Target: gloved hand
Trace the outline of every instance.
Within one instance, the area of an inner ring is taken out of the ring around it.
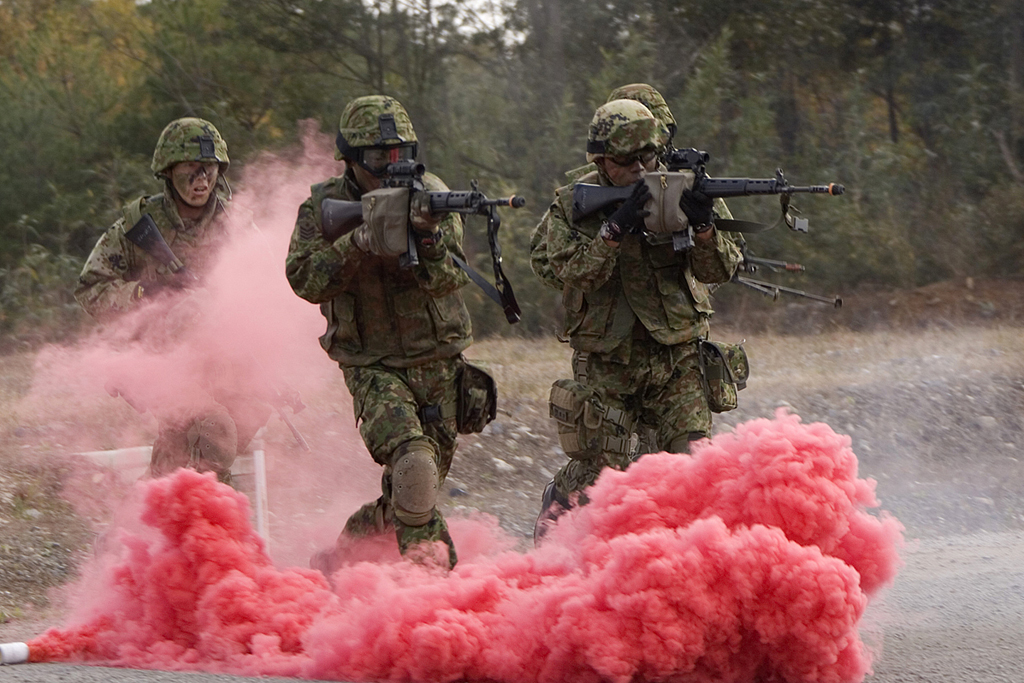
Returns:
[[[644,218],[651,213],[644,208],[646,204],[651,198],[651,192],[642,179],[636,183],[631,194],[608,219],[609,231],[617,234],[616,238],[604,237],[616,242],[621,240],[621,236],[624,232],[637,233],[642,230]]]
[[[702,192],[689,189],[683,191],[679,202],[680,208],[686,216],[692,228],[699,232],[702,227],[711,225],[714,219],[713,211],[714,200]]]
[[[432,214],[430,207],[429,196],[424,192],[414,192],[410,200],[409,218],[410,224],[415,232],[427,235],[432,235],[438,230],[438,226],[443,217],[443,214]]]

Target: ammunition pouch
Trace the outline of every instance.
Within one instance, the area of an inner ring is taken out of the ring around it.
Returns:
[[[717,413],[729,411],[737,407],[737,392],[745,388],[749,373],[749,366],[747,356],[742,346],[701,339],[698,344],[700,370],[703,386],[711,411]]]
[[[598,457],[604,452],[631,453],[634,446],[631,439],[632,422],[624,411],[602,405],[593,389],[574,380],[560,379],[552,385],[549,401],[550,416],[556,420],[560,445],[568,457],[579,460],[586,460]],[[601,433],[605,422],[613,423],[619,436],[612,436]]]
[[[652,244],[662,244],[672,242],[674,233],[688,235],[689,221],[680,207],[680,199],[684,191],[691,188],[695,177],[692,171],[685,170],[677,172],[655,172],[646,174],[644,180],[651,193],[652,199],[645,207],[651,212],[645,219],[645,230],[648,242]],[[682,237],[677,235],[677,240]]]
[[[363,219],[367,227],[368,249],[374,255],[385,257],[396,257],[406,253],[408,248],[409,212],[409,189],[401,187],[375,189],[361,197]]]
[[[480,432],[496,416],[497,396],[496,383],[490,375],[479,367],[465,363],[459,375],[458,383],[459,389],[457,412],[457,428],[460,434],[468,434]]]

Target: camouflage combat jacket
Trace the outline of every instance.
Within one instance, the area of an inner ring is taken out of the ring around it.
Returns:
[[[552,273],[563,284],[564,330],[574,349],[587,352],[612,353],[627,362],[638,321],[656,342],[668,345],[684,343],[709,333],[708,317],[713,313],[707,283],[727,282],[741,261],[739,248],[727,233],[717,232],[709,242],[698,241],[694,248],[682,254],[675,253],[671,244],[651,245],[640,235],[625,235],[618,248],[612,248],[597,236],[604,218],[599,212],[576,223],[571,222],[573,184],[557,189],[555,200],[544,216],[536,231],[545,234],[544,256]],[[595,172],[579,178],[578,182],[608,184]]]
[[[322,236],[320,206],[325,198],[360,201],[361,193],[351,172],[311,187],[311,195],[300,207],[286,262],[286,275],[296,295],[319,305],[328,325],[319,341],[330,357],[346,366],[367,366],[379,362],[390,367],[409,367],[457,355],[472,343],[470,317],[459,289],[469,282],[469,277],[448,258],[452,252],[465,260],[462,248],[463,225],[459,214],[448,214],[439,224],[444,239],[429,247],[418,245],[419,266],[402,270],[396,258],[385,258],[365,253],[353,244],[351,232],[330,243]],[[428,172],[423,179],[427,191],[448,190],[441,180]]]
[[[227,238],[226,219],[227,204],[220,195],[210,203],[204,215],[196,221],[184,221],[179,215],[174,200],[164,193],[140,198],[122,208],[122,217],[101,236],[84,265],[74,297],[92,317],[103,319],[128,310],[140,302],[137,292],[138,286],[142,282],[144,290],[176,286],[180,277],[128,239],[125,235],[146,212],[150,215],[173,253],[193,275],[200,277],[210,269],[220,247]]]

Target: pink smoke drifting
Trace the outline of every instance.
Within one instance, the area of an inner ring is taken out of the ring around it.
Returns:
[[[305,569],[276,570],[249,525],[246,499],[213,479],[187,470],[144,485],[143,522],[159,533],[129,537],[124,557],[106,573],[101,601],[76,616],[77,627],[49,631],[30,643],[32,659],[94,662],[121,666],[364,681],[480,681],[589,683],[643,681],[744,682],[754,680],[833,683],[862,681],[871,663],[856,630],[869,596],[895,578],[903,527],[892,517],[867,513],[876,505],[872,483],[858,478],[850,440],[822,424],[802,425],[797,416],[779,413],[774,420],[754,420],[697,448],[695,455],[648,454],[625,472],[607,472],[590,491],[590,504],[561,518],[542,547],[524,554],[512,552],[466,557],[448,575],[408,563],[354,563],[334,573],[334,592],[319,573]],[[452,528],[459,551],[473,529],[461,524]]]
[[[331,157],[329,140],[306,124],[303,150],[285,158],[265,154],[247,165],[229,209],[226,234],[216,262],[199,289],[157,294],[153,305],[143,305],[105,325],[72,348],[47,347],[37,356],[33,395],[36,407],[61,399],[101,396],[105,388],[117,388],[142,411],[168,413],[197,407],[210,383],[239,395],[265,395],[268,388],[288,384],[299,390],[318,386],[322,378],[338,371],[316,342],[326,325],[316,306],[301,300],[291,290],[284,275],[284,260],[299,205],[310,193],[310,185],[340,172],[342,167]]]
[[[342,172],[343,166],[333,159],[333,137],[319,133],[313,123],[304,123],[303,147],[278,156],[263,154],[232,175],[236,190],[228,215],[227,237],[201,291],[184,291],[99,327],[71,347],[46,347],[36,357],[32,389],[18,407],[23,424],[36,424],[41,448],[51,447],[70,453],[152,445],[157,429],[156,417],[203,409],[212,385],[238,396],[266,397],[271,389],[296,389],[307,408],[295,415],[289,406],[282,409],[313,447],[313,453],[302,453],[276,413],[270,414],[265,435],[270,491],[275,515],[270,524],[289,531],[274,534],[273,556],[280,562],[306,561],[313,548],[333,540],[349,513],[379,493],[380,470],[363,448],[337,364],[326,356],[317,340],[327,326],[317,306],[296,297],[285,278],[285,257],[300,203],[310,195],[310,185]],[[86,479],[70,484],[64,491],[78,510],[100,524],[114,503]],[[138,412],[106,392],[114,387],[131,400]],[[166,306],[179,298],[182,304],[165,317]],[[188,324],[175,326],[175,316],[189,317]],[[303,524],[292,526],[293,516]]]

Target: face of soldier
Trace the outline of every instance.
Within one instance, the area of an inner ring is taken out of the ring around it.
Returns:
[[[356,179],[363,193],[372,191],[380,188],[382,179],[370,173],[355,162],[351,162],[350,165],[353,170]]]
[[[204,162],[188,161],[175,164],[171,169],[171,177],[173,185],[182,200],[189,206],[198,208],[206,205],[215,186],[219,171],[219,164],[215,162]]]
[[[655,170],[657,163],[657,154],[653,151],[637,152],[627,157],[619,157],[607,156],[598,158],[595,163],[599,165],[615,186],[621,187],[630,185],[642,179],[647,173]]]

